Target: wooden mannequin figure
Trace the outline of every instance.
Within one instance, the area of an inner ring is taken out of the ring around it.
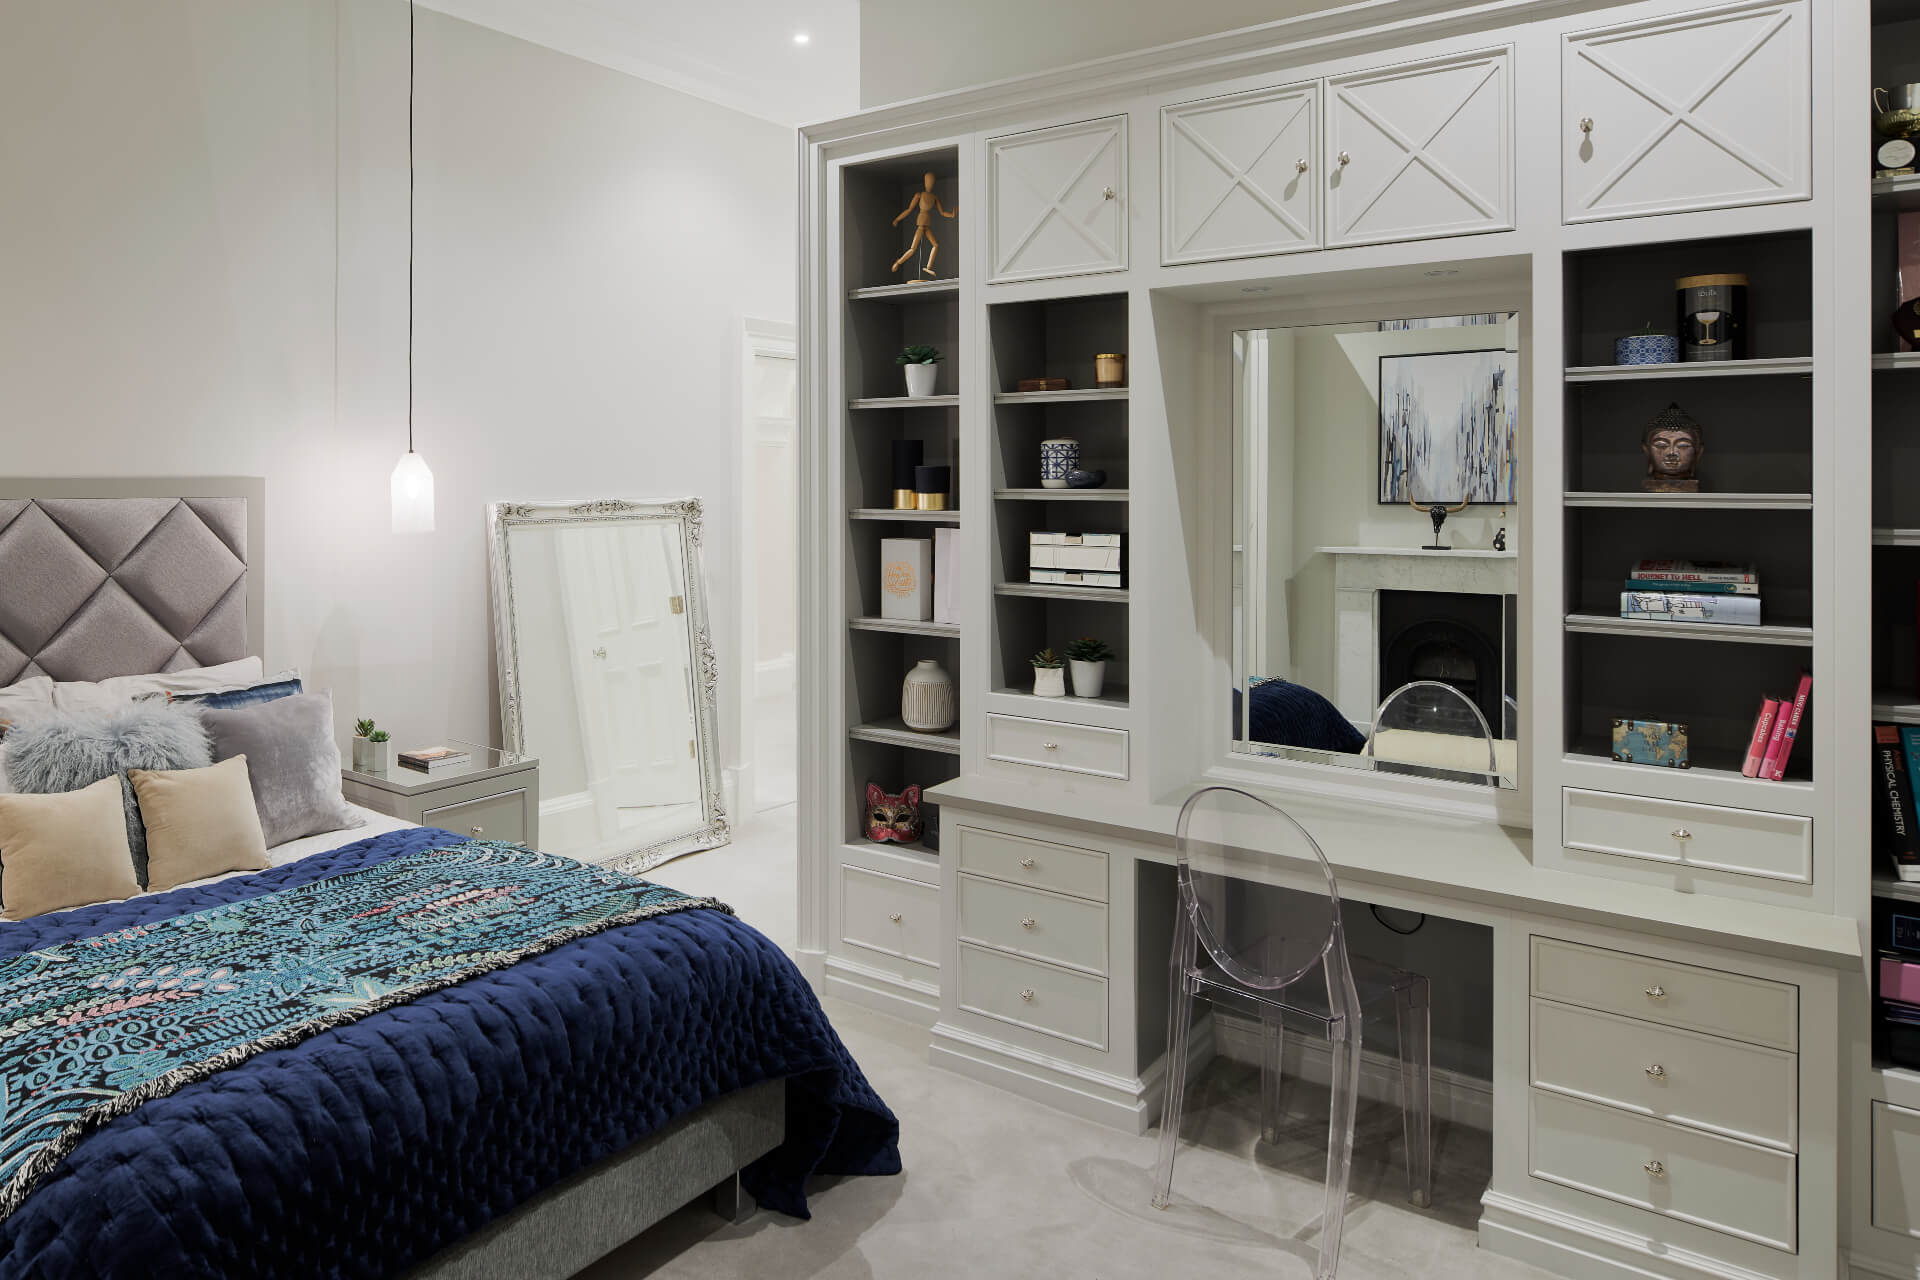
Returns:
[[[896,226],[909,215],[917,213],[915,234],[907,250],[892,265],[892,270],[897,271],[904,262],[911,258],[923,241],[930,246],[930,253],[922,272],[928,276],[934,276],[933,263],[940,246],[931,231],[932,217],[935,212],[949,219],[956,218],[956,212],[948,210],[934,193],[936,178],[932,172],[924,174],[924,190],[912,196],[908,205],[892,222]]]

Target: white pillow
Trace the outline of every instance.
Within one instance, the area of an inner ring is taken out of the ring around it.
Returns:
[[[261,682],[264,672],[262,660],[255,655],[229,663],[164,673],[116,677],[97,682],[61,681],[52,684],[52,708],[61,712],[110,709],[151,693],[206,693],[242,688]]]
[[[4,731],[4,723],[21,721],[53,710],[53,680],[44,676],[35,676],[0,689],[0,732]]]

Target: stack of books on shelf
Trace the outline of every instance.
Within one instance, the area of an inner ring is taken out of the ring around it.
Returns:
[[[471,753],[463,749],[444,746],[434,746],[413,749],[399,754],[398,761],[405,768],[424,773],[433,774],[470,765],[472,758]]]
[[[1789,763],[1810,696],[1812,682],[1810,673],[1802,672],[1795,692],[1789,697],[1763,699],[1755,720],[1742,770],[1743,776],[1763,780],[1782,780]]]
[[[1620,595],[1620,617],[1664,622],[1754,626],[1761,624],[1761,601],[1757,574],[1752,566],[1678,560],[1639,560],[1633,567]]]
[[[1875,902],[1873,921],[1877,1025],[1875,1032],[1875,1051],[1899,1066],[1920,1069],[1920,904],[1882,899]],[[1911,824],[1911,812],[1904,815]]]

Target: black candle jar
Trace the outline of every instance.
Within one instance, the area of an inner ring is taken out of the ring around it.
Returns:
[[[1676,281],[1677,317],[1682,363],[1748,359],[1746,322],[1747,318],[1748,278],[1740,274],[1686,276]]]

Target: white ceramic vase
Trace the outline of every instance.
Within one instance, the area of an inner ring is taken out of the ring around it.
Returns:
[[[390,771],[393,755],[393,743],[389,740],[376,742],[356,735],[352,740],[352,768],[358,772],[372,774],[384,774]]]
[[[1042,697],[1065,697],[1065,669],[1058,667],[1048,668],[1034,667],[1034,695]]]
[[[925,398],[934,396],[937,376],[937,364],[908,364],[904,366],[907,390],[907,395],[912,398]]]
[[[1104,681],[1106,661],[1091,662],[1079,660],[1069,660],[1071,674],[1073,695],[1082,698],[1096,698],[1100,696]]]
[[[917,662],[905,677],[902,688],[901,711],[902,720],[908,728],[920,732],[941,732],[951,727],[957,720],[957,701],[955,687],[950,675],[934,659],[925,659]]]

